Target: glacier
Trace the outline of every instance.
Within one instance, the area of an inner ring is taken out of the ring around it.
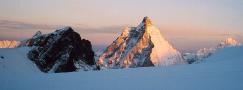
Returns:
[[[66,90],[75,90],[79,89],[86,90],[147,90],[188,90],[243,90],[243,64],[243,55],[242,57],[243,49],[242,45],[237,47],[229,47],[218,50],[215,54],[198,64],[184,64],[175,66],[171,66],[162,68],[158,67],[148,67],[120,69],[113,69],[97,71],[85,71],[65,73],[44,73],[40,72],[36,66],[25,56],[29,49],[24,47],[11,49],[0,49],[0,56],[5,58],[0,58],[0,86],[1,90]]]

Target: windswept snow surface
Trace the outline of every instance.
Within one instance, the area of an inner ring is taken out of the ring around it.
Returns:
[[[3,61],[1,58],[0,69],[0,89],[3,90],[243,90],[243,47],[231,47],[229,48],[221,49],[217,51],[214,55],[208,58],[202,62],[198,64],[182,65],[163,67],[164,68],[158,67],[130,68],[126,69],[110,69],[99,71],[83,71],[70,73],[46,74],[38,72],[32,69],[37,69],[33,64],[25,58],[24,53],[15,53],[14,50],[18,51],[23,49],[0,49],[0,55],[2,55],[6,58]],[[7,68],[3,68],[3,65],[14,68],[15,69]],[[27,67],[32,68],[30,69],[26,68]],[[22,63],[19,65],[17,64]]]
[[[34,63],[33,63],[29,60],[28,59],[26,53],[27,55],[27,53],[30,49],[27,47],[24,47],[20,48],[1,48],[0,51],[0,75],[1,73],[0,77],[2,74],[9,73],[16,73],[15,75],[23,73],[35,73],[39,72],[40,74],[40,72],[37,67],[36,67]]]

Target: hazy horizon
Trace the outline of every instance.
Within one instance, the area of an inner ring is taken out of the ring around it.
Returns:
[[[0,0],[0,9],[1,13],[0,18],[0,40],[22,40],[30,37],[37,31],[41,31],[45,33],[50,33],[63,26],[72,26],[75,31],[79,32],[82,37],[91,41],[94,46],[106,46],[116,39],[125,27],[130,26],[137,26],[141,21],[144,16],[149,16],[155,25],[159,28],[161,32],[174,46],[180,50],[193,50],[204,47],[211,47],[228,37],[233,37],[243,43],[243,17],[242,19],[243,13],[243,0],[189,0],[185,1],[177,0],[141,0],[137,1],[133,0],[124,0],[120,1],[108,0],[92,0],[88,1],[76,0],[43,0],[39,1],[27,0]]]

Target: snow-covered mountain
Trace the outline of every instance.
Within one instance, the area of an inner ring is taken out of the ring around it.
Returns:
[[[227,38],[219,43],[217,46],[209,48],[204,48],[200,49],[195,53],[187,53],[183,54],[183,58],[185,59],[190,63],[198,63],[202,61],[203,59],[207,58],[216,52],[217,50],[228,47],[232,47],[241,46],[241,42],[240,44],[236,39],[230,37],[228,38]]]
[[[19,41],[9,40],[4,40],[0,41],[0,48],[16,48],[18,46],[20,42]]]
[[[223,41],[221,41],[221,43],[216,47],[219,48],[230,47],[239,46],[242,44],[240,43],[235,39],[231,37],[228,38]]]
[[[140,24],[136,27],[129,27],[125,28],[121,35],[110,45],[107,48],[104,52],[100,57],[98,62],[102,67],[115,68],[121,68],[136,67],[157,66],[164,66],[176,64],[182,64],[186,63],[183,59],[179,51],[176,50],[161,34],[158,28],[155,27],[152,22],[148,17],[144,17],[144,18]]]

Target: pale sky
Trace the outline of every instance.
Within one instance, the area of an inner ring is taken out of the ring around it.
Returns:
[[[125,26],[134,26],[138,25],[144,16],[149,16],[155,25],[159,27],[164,36],[174,45],[178,48],[184,50],[185,48],[208,47],[214,45],[220,41],[227,37],[234,37],[242,42],[243,28],[243,0],[0,0],[0,39],[23,39],[29,37],[38,30],[45,32],[52,32],[59,26],[78,26],[77,30],[81,35],[83,37],[92,41],[96,45],[106,45],[115,40]]]

